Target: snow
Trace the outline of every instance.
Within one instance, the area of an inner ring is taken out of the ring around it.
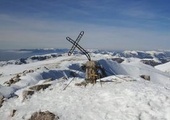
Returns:
[[[170,75],[156,69],[148,65],[146,65],[140,62],[130,62],[126,63],[122,63],[123,68],[128,72],[128,74],[132,76],[137,78],[141,75],[149,75],[151,77],[151,81],[155,83],[158,83],[166,86],[170,88]]]
[[[4,96],[5,100],[0,110],[0,120],[10,119],[15,120],[29,119],[34,112],[40,111],[49,111],[59,116],[60,120],[170,120],[170,74],[164,71],[169,70],[169,63],[168,63],[154,67],[141,63],[139,58],[124,58],[124,62],[120,64],[110,59],[116,57],[111,54],[91,53],[92,60],[96,60],[105,71],[108,77],[98,79],[96,84],[88,84],[86,87],[82,86],[75,86],[75,83],[79,83],[84,80],[85,74],[81,67],[87,61],[85,56],[78,54],[72,56],[68,56],[64,54],[62,56],[41,61],[31,62],[27,64],[17,65],[8,65],[0,67],[0,73],[3,73],[0,77],[0,94]],[[22,91],[29,89],[30,86],[41,84],[47,79],[53,79],[49,82],[53,85],[46,89],[36,92],[27,99],[23,101]],[[10,86],[5,86],[3,83],[16,75],[21,74],[21,80]],[[149,75],[151,79],[147,81],[141,78],[140,75]],[[14,109],[18,110],[12,118],[10,115],[10,111]],[[34,70],[24,75],[23,71]],[[71,76],[71,72],[76,73],[76,77]],[[63,90],[69,82],[70,84],[65,90]],[[134,55],[137,52],[133,51]]]
[[[136,51],[124,51],[125,54],[129,54],[138,55],[138,52]]]
[[[122,68],[121,64],[118,64],[117,62],[110,60],[106,60],[102,59],[97,62],[103,67],[101,68],[104,68],[108,76],[110,75],[114,75],[115,73],[115,75],[120,74],[127,75],[127,72]]]
[[[33,112],[41,110],[42,111],[48,110],[58,115],[59,115],[60,119],[63,120],[106,120],[120,119],[121,120],[139,120],[137,119],[146,120],[158,120],[162,119],[169,120],[170,118],[169,114],[170,110],[170,104],[169,91],[164,89],[164,87],[146,82],[145,81],[141,82],[130,82],[125,82],[119,83],[103,83],[102,86],[99,84],[94,85],[89,85],[85,88],[86,87],[75,87],[73,83],[64,91],[62,90],[64,86],[58,83],[52,86],[53,90],[48,89],[44,91],[40,91],[39,93],[35,93],[29,100],[22,103],[19,99],[10,99],[8,104],[4,104],[0,111],[2,113],[3,111],[4,115],[0,117],[5,120],[9,114],[9,109],[17,109],[17,112],[13,119],[26,119],[30,118],[30,117]],[[80,80],[75,80],[74,82]]]
[[[167,62],[167,63],[155,66],[155,68],[164,72],[169,72],[170,74],[170,62]]]
[[[8,97],[7,98],[11,96],[13,92],[14,94],[15,90],[15,89],[11,87],[8,87],[0,85],[0,94],[4,96],[4,97]]]

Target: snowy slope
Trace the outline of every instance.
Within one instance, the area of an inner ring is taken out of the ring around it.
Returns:
[[[129,61],[129,59],[121,64],[118,64],[118,63],[111,60],[99,60],[100,65],[103,66],[103,67],[106,71],[107,75],[129,75],[135,78],[136,79],[140,79],[140,75],[149,75],[151,79],[150,81],[156,83],[164,85],[170,88],[170,74],[165,73],[154,68],[148,65],[146,65],[140,62],[141,61],[137,59],[133,59],[133,58],[131,59]]]
[[[16,109],[17,111],[16,115],[12,118],[18,120],[31,118],[30,117],[32,113],[39,110],[44,111],[48,110],[58,115],[61,120],[111,120],[115,119],[120,120],[162,120],[160,119],[169,120],[170,116],[169,114],[170,110],[170,104],[169,91],[165,89],[161,86],[149,83],[144,81],[142,82],[132,82],[112,83],[105,83],[101,85],[97,83],[96,85],[89,85],[85,88],[86,87],[75,87],[74,84],[75,80],[64,92],[62,84],[55,84],[48,89],[35,94],[28,101],[22,102],[18,99],[11,99],[7,101],[9,102],[4,104],[0,111],[3,115],[1,113],[1,119],[8,119],[10,113],[8,112],[12,109]]]
[[[140,62],[125,62],[121,64],[123,65],[123,67],[128,73],[130,75],[136,78],[137,78],[141,75],[149,75],[151,79],[150,81],[156,83],[164,85],[169,87],[170,89],[170,74],[167,74],[163,72],[156,69],[155,68],[148,65],[146,65]]]
[[[92,59],[97,61],[105,70],[108,76],[99,80],[95,85],[88,84],[86,87],[82,86],[75,86],[75,83],[79,83],[84,80],[85,73],[80,67],[87,61],[85,56],[77,54],[72,56],[63,55],[59,57],[41,61],[32,62],[20,65],[6,65],[0,67],[0,94],[4,96],[4,102],[0,110],[0,120],[10,119],[15,120],[29,119],[34,112],[39,111],[44,111],[48,110],[59,116],[60,120],[162,120],[170,120],[170,75],[152,67],[144,64],[140,62],[140,59],[132,58],[125,58],[124,62],[120,64],[112,60],[113,56],[110,54],[91,53]],[[51,79],[53,80],[47,83],[53,84],[49,88],[36,92],[27,99],[23,101],[23,91],[34,85],[42,84],[46,79]],[[3,83],[18,75],[20,80],[9,86]],[[141,78],[140,75],[149,75],[152,79],[148,81]],[[66,90],[63,90],[66,86],[73,78],[72,72],[76,76]],[[10,116],[11,112],[13,109],[17,110],[13,117]],[[31,71],[29,72],[23,72],[25,71]],[[68,77],[68,80],[64,79]]]
[[[156,69],[166,72],[169,72],[170,74],[170,62],[167,62],[167,63],[155,66]]]

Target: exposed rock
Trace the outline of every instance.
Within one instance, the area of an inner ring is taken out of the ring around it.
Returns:
[[[17,75],[13,78],[19,78],[23,75],[19,74],[15,74]]]
[[[21,58],[20,60],[20,64],[26,64],[27,62],[26,63],[26,58]]]
[[[0,94],[0,107],[1,107],[4,101],[4,96]]]
[[[112,58],[112,60],[118,62],[116,63],[121,63],[125,60],[124,59],[120,58]]]
[[[43,90],[49,87],[50,86],[52,85],[50,84],[39,84],[41,85],[36,85],[29,88],[30,89],[35,91],[39,91],[39,90],[43,89]]]
[[[75,83],[75,86],[82,86],[86,87],[88,83],[83,81],[84,82],[79,83]]]
[[[33,73],[35,71],[33,70],[29,70],[28,73]]]
[[[50,69],[45,66],[43,67],[47,70],[48,70]]]
[[[26,98],[27,100],[29,95],[30,96],[34,94],[34,91],[32,90],[24,90],[22,93],[22,98],[23,96],[22,103]]]
[[[10,113],[10,117],[13,117],[15,114],[17,110],[13,109]]]
[[[153,67],[157,65],[162,64],[153,60],[141,60],[142,63],[153,66]]]
[[[41,61],[52,58],[52,56],[37,56],[39,55],[30,57],[31,60],[36,60]]]
[[[27,70],[23,71],[23,72],[18,74],[12,78],[8,81],[7,81],[3,83],[9,86],[11,86],[11,85],[16,83],[20,81],[21,80],[20,77],[23,76],[24,76],[28,73],[33,73],[35,71],[33,70]]]
[[[28,90],[24,90],[22,94],[23,100],[22,98],[22,102],[26,99],[30,98],[28,97],[34,94],[35,92],[40,90],[43,89],[43,90],[49,87],[50,86],[52,85],[48,83],[49,84],[42,84],[29,87],[29,89]]]
[[[32,114],[31,118],[28,120],[59,120],[59,117],[52,113],[48,111],[43,112],[39,111],[41,112],[36,112]]]
[[[148,75],[140,75],[140,77],[146,80],[150,81],[150,76]]]
[[[45,79],[43,83],[47,83],[52,81],[52,78],[48,78],[50,79]]]
[[[11,85],[16,83],[17,82],[21,80],[20,78],[21,76],[22,75],[18,74],[12,78],[8,81],[4,82],[4,84],[7,84],[8,86],[12,86]]]
[[[23,71],[23,73],[24,77],[27,73],[33,73],[35,71],[33,70],[27,70]]]

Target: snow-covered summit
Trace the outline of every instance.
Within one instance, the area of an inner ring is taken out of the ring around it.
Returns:
[[[0,106],[0,119],[12,119],[16,120],[29,119],[34,112],[47,110],[57,115],[62,120],[111,120],[115,119],[124,120],[161,120],[159,119],[169,120],[170,106],[170,74],[159,70],[151,66],[142,63],[141,59],[132,57],[132,58],[123,57],[124,61],[120,63],[114,61],[115,56],[113,54],[99,53],[92,52],[94,53],[90,53],[93,60],[97,61],[104,70],[105,70],[107,77],[100,79],[98,79],[96,85],[89,84],[85,87],[76,85],[84,80],[85,72],[82,68],[82,66],[87,60],[84,55],[78,54],[72,56],[68,56],[65,54],[56,57],[52,57],[42,60],[30,61],[25,64],[8,64],[0,67],[0,96],[3,96],[2,108]],[[144,75],[149,76],[150,79],[146,80],[140,76]],[[15,110],[16,112],[11,115],[11,111]],[[64,88],[68,85],[68,88]]]

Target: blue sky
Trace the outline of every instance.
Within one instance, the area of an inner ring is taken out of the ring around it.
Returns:
[[[80,43],[84,48],[112,49],[144,50],[166,49],[170,49],[169,45],[170,45],[170,0],[0,0],[0,49],[9,49],[32,48],[70,48],[71,44],[65,39],[68,36],[75,40],[80,31],[86,31]]]

